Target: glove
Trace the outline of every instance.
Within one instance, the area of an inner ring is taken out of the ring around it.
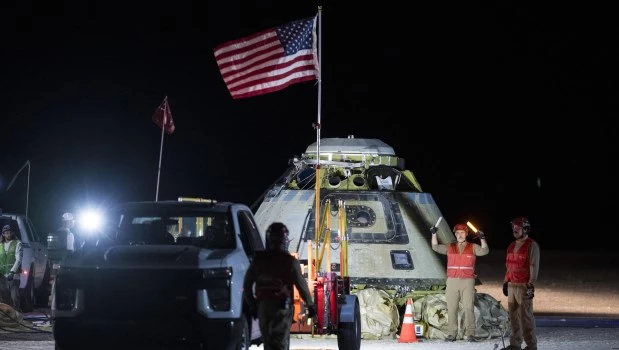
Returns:
[[[306,307],[306,316],[309,318],[314,318],[316,315],[316,309],[314,305],[311,305]]]
[[[483,231],[480,230],[479,229],[477,233],[480,240],[483,239],[485,239],[485,235]]]
[[[436,234],[438,230],[438,228],[434,226],[433,226],[429,229],[431,233],[432,234]]]
[[[13,281],[14,277],[14,272],[9,272],[6,277],[6,280],[9,282]]]
[[[504,282],[502,288],[503,294],[504,296],[508,296],[508,282]]]
[[[527,286],[526,295],[528,299],[533,299],[534,297],[534,293],[535,289],[533,284],[532,283],[528,283]]]

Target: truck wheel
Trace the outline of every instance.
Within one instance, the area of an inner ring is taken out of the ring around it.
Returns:
[[[54,349],[55,350],[69,350],[78,349],[77,347],[73,347],[63,346],[62,347],[56,343]]]
[[[353,322],[339,322],[339,331],[337,336],[338,346],[338,350],[359,350],[361,343],[361,332],[360,307],[358,301],[359,300],[355,300],[354,317]]]
[[[251,337],[249,325],[247,319],[243,314],[240,321],[241,322],[241,326],[242,330],[236,348],[238,350],[246,350],[250,348],[251,344]]]
[[[35,272],[33,267],[31,267],[28,276],[26,286],[22,289],[19,290],[20,298],[20,307],[22,312],[29,312],[33,310],[34,302],[34,276]]]
[[[40,286],[36,288],[34,294],[35,302],[35,306],[41,308],[47,308],[49,305],[51,290],[50,276],[51,274],[51,265],[49,261],[45,268],[44,276]]]
[[[90,344],[97,344],[97,342],[93,340],[86,346],[87,342],[78,334],[75,331],[73,324],[64,319],[56,319],[52,321],[52,334],[55,341],[55,350],[77,350],[86,348],[91,349]]]
[[[82,349],[84,348],[84,344],[69,343],[65,343],[67,344],[60,346],[56,341],[54,349],[57,350],[77,350]]]

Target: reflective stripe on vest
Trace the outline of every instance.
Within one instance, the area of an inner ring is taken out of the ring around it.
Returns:
[[[457,243],[451,243],[448,249],[447,260],[447,277],[456,278],[474,278],[474,269],[476,258],[474,253],[473,244],[467,243],[466,244],[462,252],[459,251]]]
[[[515,283],[528,283],[530,278],[530,269],[529,250],[532,243],[532,239],[526,238],[516,253],[515,251],[516,241],[512,242],[507,249],[506,266],[507,271],[506,276],[507,281]]]

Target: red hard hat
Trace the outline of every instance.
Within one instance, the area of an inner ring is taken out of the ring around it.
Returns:
[[[512,227],[517,226],[522,228],[524,233],[528,235],[530,228],[530,224],[529,220],[525,217],[517,217],[513,219],[512,218],[511,223]]]
[[[530,225],[529,220],[525,217],[517,217],[511,220],[511,224],[516,226],[523,227],[530,227]]]
[[[454,233],[459,230],[464,230],[467,234],[469,233],[469,229],[467,225],[465,224],[459,223],[454,226],[453,231]]]

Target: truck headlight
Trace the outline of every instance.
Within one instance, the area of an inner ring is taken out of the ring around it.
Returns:
[[[199,289],[206,289],[211,308],[216,311],[225,311],[230,309],[230,293],[231,279],[233,274],[232,267],[227,267],[223,268],[214,268],[202,270],[202,280]]]
[[[77,292],[76,288],[65,287],[61,287],[56,289],[56,296],[55,294],[56,302],[56,310],[68,311],[72,310],[76,305],[76,296]]]

